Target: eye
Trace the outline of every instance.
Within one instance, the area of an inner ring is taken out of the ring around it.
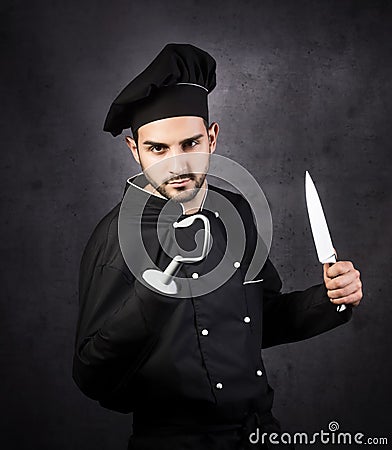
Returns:
[[[163,152],[164,150],[165,149],[161,146],[159,145],[155,145],[153,146],[152,146],[148,149],[153,153],[158,153],[158,154]]]
[[[187,141],[183,144],[183,148],[192,148],[198,145],[200,143],[196,140],[189,140],[191,141]]]

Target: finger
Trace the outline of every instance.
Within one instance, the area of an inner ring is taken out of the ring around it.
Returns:
[[[354,267],[351,261],[338,261],[329,267],[326,274],[329,278],[333,278],[339,275],[349,272],[349,271],[354,269]]]
[[[361,283],[360,279],[359,272],[355,270],[353,270],[341,275],[334,278],[328,278],[325,282],[326,287],[330,290],[339,289],[345,288],[351,284],[355,284],[359,288],[361,287]]]
[[[356,282],[352,283],[351,283],[343,288],[330,290],[327,291],[328,296],[332,299],[335,299],[342,298],[361,291],[361,284]]]
[[[354,293],[344,297],[336,299],[330,299],[331,302],[337,305],[344,304],[350,304],[354,306],[358,306],[362,298],[362,291],[358,291]]]

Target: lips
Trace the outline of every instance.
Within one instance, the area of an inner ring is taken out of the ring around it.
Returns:
[[[190,178],[186,178],[178,180],[169,182],[169,185],[173,187],[181,187],[186,185],[190,180]]]

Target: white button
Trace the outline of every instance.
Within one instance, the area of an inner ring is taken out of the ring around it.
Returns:
[[[195,272],[193,274],[192,272],[192,277],[193,279],[197,279],[199,276],[199,274]]]
[[[262,376],[263,372],[261,370],[257,370],[256,372],[257,376]]]
[[[203,329],[201,332],[201,333],[203,336],[207,336],[208,334],[209,333],[207,329]]]
[[[246,316],[247,317],[243,317],[245,318],[243,319],[245,323],[249,323],[251,321],[250,317]]]
[[[217,217],[219,217],[219,212],[215,212],[215,217],[219,218]]]
[[[235,263],[233,264],[235,268],[239,268],[240,266],[240,262],[236,261],[237,262],[233,262]]]
[[[221,383],[217,383],[216,386],[217,389],[222,389],[223,388],[223,384]]]

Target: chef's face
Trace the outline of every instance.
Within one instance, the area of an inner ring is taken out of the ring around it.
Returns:
[[[126,137],[126,141],[136,161],[140,164],[145,175],[149,182],[160,194],[169,199],[183,203],[190,201],[195,197],[201,187],[203,187],[208,169],[210,156],[215,150],[219,127],[215,122],[207,129],[203,119],[195,116],[183,116],[158,120],[144,125],[138,129],[137,143],[130,136]]]

